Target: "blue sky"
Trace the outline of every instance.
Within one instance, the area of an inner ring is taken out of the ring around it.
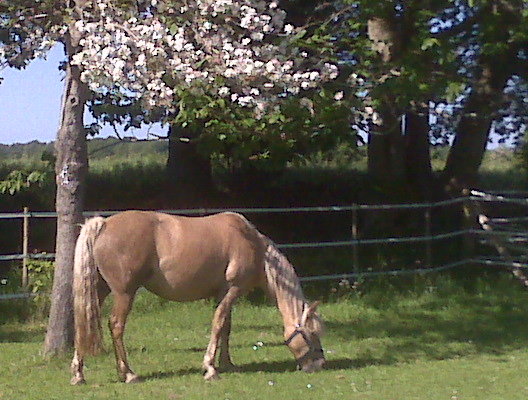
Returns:
[[[0,71],[0,75],[5,79],[0,83],[0,144],[25,143],[35,140],[43,142],[49,142],[55,139],[59,123],[61,99],[63,88],[63,79],[64,73],[58,70],[59,63],[64,59],[63,46],[55,46],[50,52],[46,60],[37,59],[30,63],[26,69],[18,70],[10,68]],[[141,138],[146,137],[146,129],[133,131],[134,136]],[[115,134],[111,128],[104,128],[101,137]],[[165,134],[164,130],[157,125],[151,132],[158,134]],[[86,123],[91,122],[90,115],[86,115]],[[123,135],[130,136],[130,131]]]
[[[24,143],[34,140],[48,142],[54,139],[59,123],[60,104],[62,91],[62,75],[58,69],[59,62],[63,56],[62,48],[57,46],[50,52],[48,60],[34,60],[25,70],[5,69],[0,73],[4,79],[0,84],[0,143],[6,144],[17,143]]]
[[[58,70],[59,63],[64,57],[62,46],[57,46],[50,51],[46,60],[36,59],[24,70],[4,69],[0,74],[4,79],[0,84],[0,144],[25,143],[35,140],[43,142],[49,142],[55,139],[59,124],[60,106],[63,87],[63,79],[64,73]],[[133,135],[139,138],[146,138],[147,128],[120,134],[127,136]],[[160,135],[166,134],[165,130],[156,124],[151,132]],[[114,135],[113,130],[108,127],[102,130],[100,137]],[[87,114],[85,123],[90,123],[92,118]],[[496,144],[492,144],[487,147],[496,147]]]

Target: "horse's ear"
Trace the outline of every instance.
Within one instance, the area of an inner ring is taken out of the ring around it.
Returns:
[[[307,307],[305,309],[302,316],[301,321],[301,326],[304,326],[309,317],[313,315],[316,311],[316,310],[320,303],[320,301],[316,301]]]

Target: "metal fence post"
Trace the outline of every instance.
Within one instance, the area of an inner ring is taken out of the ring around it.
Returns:
[[[28,207],[24,207],[23,212],[23,235],[22,252],[23,256],[22,263],[22,285],[25,290],[28,286],[28,266],[29,256],[28,252],[29,236],[29,218],[30,216]]]

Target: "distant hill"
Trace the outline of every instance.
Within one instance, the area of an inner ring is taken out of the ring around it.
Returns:
[[[53,151],[53,143],[43,143],[35,140],[31,142],[23,144],[18,143],[10,145],[0,144],[0,159],[3,160],[8,159],[12,160],[19,159],[31,159],[36,158],[40,159],[41,154],[45,151]]]
[[[116,156],[120,157],[137,156],[138,153],[153,154],[167,154],[167,143],[164,141],[142,141],[120,140],[113,138],[96,138],[88,141],[88,151],[90,159],[98,159]],[[33,141],[28,143],[22,144],[17,143],[10,145],[0,144],[0,161],[35,160],[40,160],[44,151],[54,153],[54,143],[44,143],[37,141]]]

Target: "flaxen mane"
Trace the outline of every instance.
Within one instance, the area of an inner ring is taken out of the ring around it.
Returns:
[[[286,257],[269,238],[261,234],[262,240],[266,242],[265,261],[265,269],[269,291],[277,300],[279,308],[283,305],[290,308],[290,310],[296,317],[296,319],[300,320],[307,304],[307,302],[302,290],[298,276],[296,274],[293,266]],[[320,336],[323,332],[323,326],[322,321],[317,314],[315,314],[306,321],[306,328]]]

